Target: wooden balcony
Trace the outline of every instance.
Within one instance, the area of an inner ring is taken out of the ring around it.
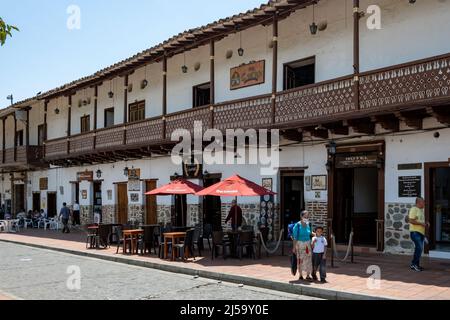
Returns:
[[[124,124],[70,137],[47,141],[45,145],[45,159],[52,163],[66,164],[70,159],[82,162],[111,161],[148,155],[160,151],[163,144],[170,144],[171,133],[178,129],[186,129],[192,132],[195,121],[201,121],[204,129],[215,128],[221,130],[240,128],[267,128],[296,129],[321,124],[329,124],[344,120],[363,119],[371,122],[379,116],[398,117],[404,113],[426,108],[421,114],[432,115],[439,115],[448,120],[446,104],[450,105],[450,54],[431,58],[363,73],[359,77],[359,84],[353,75],[277,93],[273,102],[271,94],[217,104],[213,106],[192,109],[134,123]]]
[[[44,151],[42,146],[20,146],[16,148],[10,148],[0,151],[0,169],[4,171],[12,171],[29,169],[47,166],[43,158],[44,156]]]

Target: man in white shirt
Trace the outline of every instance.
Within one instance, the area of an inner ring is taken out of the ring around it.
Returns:
[[[73,205],[73,226],[80,225],[80,207],[77,201],[75,201],[75,203]]]

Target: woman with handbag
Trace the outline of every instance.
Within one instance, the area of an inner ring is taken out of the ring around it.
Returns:
[[[299,280],[303,280],[303,272],[307,273],[306,274],[306,280],[313,281],[312,275],[312,260],[311,237],[313,234],[308,218],[310,214],[306,211],[302,211],[300,218],[300,221],[294,226],[293,233],[294,246],[297,257],[297,267],[299,274]]]

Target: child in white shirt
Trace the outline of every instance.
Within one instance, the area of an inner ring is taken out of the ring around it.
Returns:
[[[313,254],[312,256],[313,270],[312,276],[314,280],[318,280],[316,273],[319,268],[320,274],[320,279],[322,283],[326,283],[326,261],[327,241],[323,234],[323,227],[317,227],[315,231],[316,235],[312,240],[312,244]]]

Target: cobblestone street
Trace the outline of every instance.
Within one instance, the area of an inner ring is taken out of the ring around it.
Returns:
[[[245,286],[241,288],[238,284],[220,283],[216,281],[150,269],[66,254],[12,244],[2,243],[0,251],[0,267],[6,277],[2,277],[0,284],[0,299],[8,299],[59,300],[63,299],[72,300],[88,300],[92,299],[107,300],[121,299],[126,300],[145,300],[149,299],[178,300],[211,300],[222,299],[227,300],[268,299],[272,300],[313,299],[308,297]],[[67,273],[69,266],[79,267],[81,276],[81,290],[70,290],[66,284],[73,273]]]

